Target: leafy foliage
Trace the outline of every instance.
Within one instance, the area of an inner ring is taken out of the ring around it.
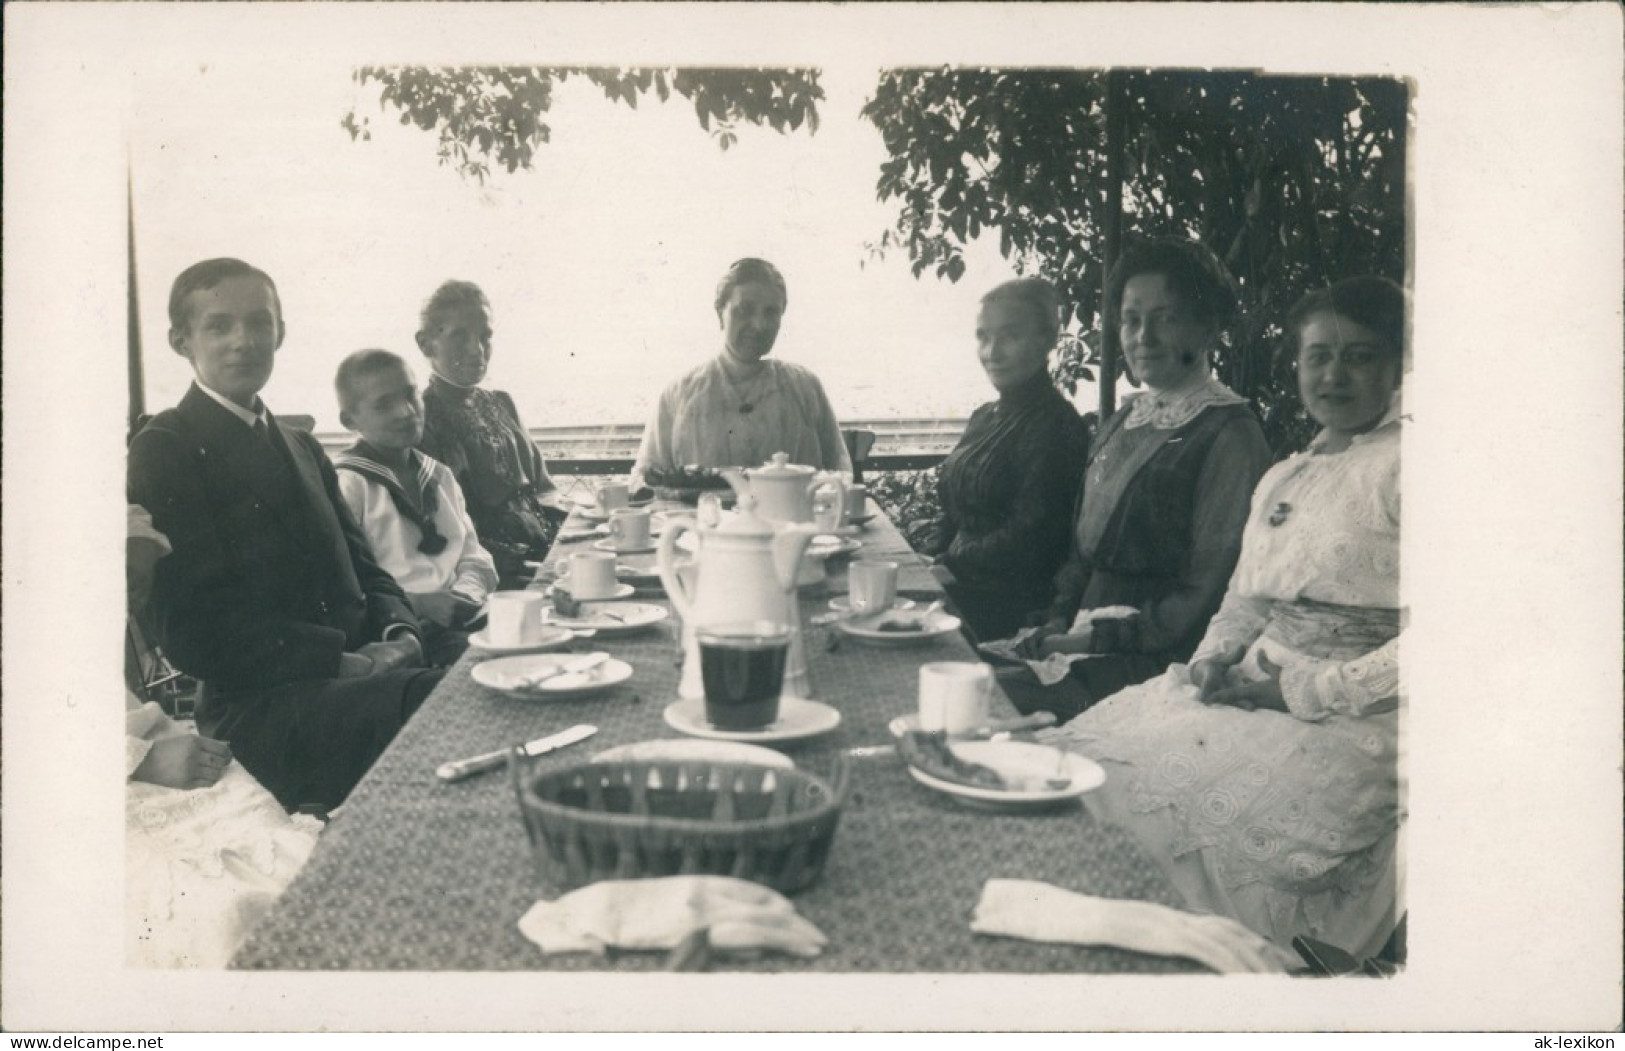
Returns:
[[[861,113],[878,128],[890,156],[880,169],[878,196],[898,203],[898,222],[883,234],[876,249],[904,248],[918,277],[928,270],[955,282],[964,274],[963,246],[996,230],[1001,252],[1020,272],[1050,279],[1062,293],[1064,338],[1053,364],[1057,380],[1070,392],[1099,365],[1102,339],[1116,339],[1101,327],[1102,256],[1108,209],[1108,160],[1120,162],[1123,236],[1196,236],[1224,259],[1242,287],[1243,314],[1215,356],[1218,376],[1252,401],[1278,454],[1301,446],[1313,430],[1299,407],[1291,377],[1273,364],[1284,315],[1303,293],[1345,276],[1373,272],[1403,282],[1405,267],[1405,84],[1395,79],[1268,76],[1243,72],[949,69],[886,71]],[[1123,131],[1118,141],[1107,141],[1107,93],[1119,84]]]
[[[884,510],[914,549],[920,550],[941,516],[941,506],[938,494],[938,468],[915,471],[884,471],[865,475],[865,482],[870,495]]]
[[[363,67],[352,74],[359,85],[377,84],[380,111],[396,110],[400,123],[436,133],[440,162],[483,184],[495,163],[510,173],[532,169],[537,149],[550,140],[551,130],[545,119],[553,103],[554,85],[579,76],[598,86],[608,99],[636,108],[640,98],[653,91],[663,103],[674,94],[692,102],[700,125],[726,150],[735,143],[740,124],[766,125],[782,133],[806,127],[811,134],[818,129],[817,105],[825,97],[816,70],[690,69],[637,69],[542,67]],[[352,108],[340,121],[354,141],[371,139],[371,119]]]

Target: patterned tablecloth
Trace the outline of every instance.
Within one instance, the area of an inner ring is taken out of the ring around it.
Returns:
[[[484,753],[584,722],[600,727],[596,737],[537,762],[571,764],[616,744],[679,736],[661,717],[677,693],[677,629],[669,619],[638,634],[576,646],[606,650],[636,669],[631,681],[602,695],[574,701],[523,701],[480,687],[469,675],[480,656],[472,651],[457,664],[358,787],[325,832],[306,868],[237,952],[234,968],[289,970],[652,970],[663,965],[659,953],[545,956],[518,932],[517,920],[535,900],[557,896],[533,863],[508,775],[502,770],[447,786],[433,772],[444,761]],[[1177,898],[1157,868],[1120,828],[1095,823],[1077,803],[1043,813],[995,814],[972,810],[915,782],[895,754],[852,759],[850,791],[822,879],[795,897],[797,909],[829,937],[824,955],[807,962],[770,954],[754,960],[719,958],[714,969],[757,971],[906,972],[1189,972],[1196,964],[1109,948],[1042,944],[973,934],[968,925],[983,884],[992,876],[1037,879],[1082,893],[1176,904]],[[823,771],[838,750],[889,742],[888,721],[915,708],[917,666],[928,660],[973,659],[969,645],[957,635],[896,649],[843,637],[829,650],[829,627],[805,629],[812,694],[841,710],[842,722],[834,732],[784,749],[809,770]],[[940,592],[927,567],[882,515],[863,531],[861,557],[887,556],[903,562],[900,590],[923,597]],[[830,561],[827,583],[802,588],[803,624],[846,589],[844,558]],[[655,591],[639,593],[642,600],[664,601]]]

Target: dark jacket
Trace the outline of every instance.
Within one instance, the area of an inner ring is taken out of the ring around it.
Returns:
[[[177,667],[217,688],[253,690],[298,680],[335,677],[342,653],[379,638],[389,624],[419,625],[391,574],[380,568],[338,490],[335,472],[318,442],[307,432],[270,425],[273,449],[194,384],[177,408],[158,413],[132,441],[128,461],[128,499],[150,511],[156,528],[169,538],[174,552],[158,562],[150,609],[158,640]]]

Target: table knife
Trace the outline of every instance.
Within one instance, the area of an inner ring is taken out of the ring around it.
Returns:
[[[443,782],[454,782],[503,765],[512,749],[503,749],[462,760],[443,764],[435,772]],[[561,732],[531,741],[518,747],[527,758],[540,756],[586,739],[597,733],[597,726],[581,724]]]

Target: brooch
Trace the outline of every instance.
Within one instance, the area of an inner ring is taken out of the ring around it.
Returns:
[[[1281,526],[1292,511],[1292,507],[1289,503],[1283,502],[1279,502],[1269,515],[1268,522],[1271,526]]]

